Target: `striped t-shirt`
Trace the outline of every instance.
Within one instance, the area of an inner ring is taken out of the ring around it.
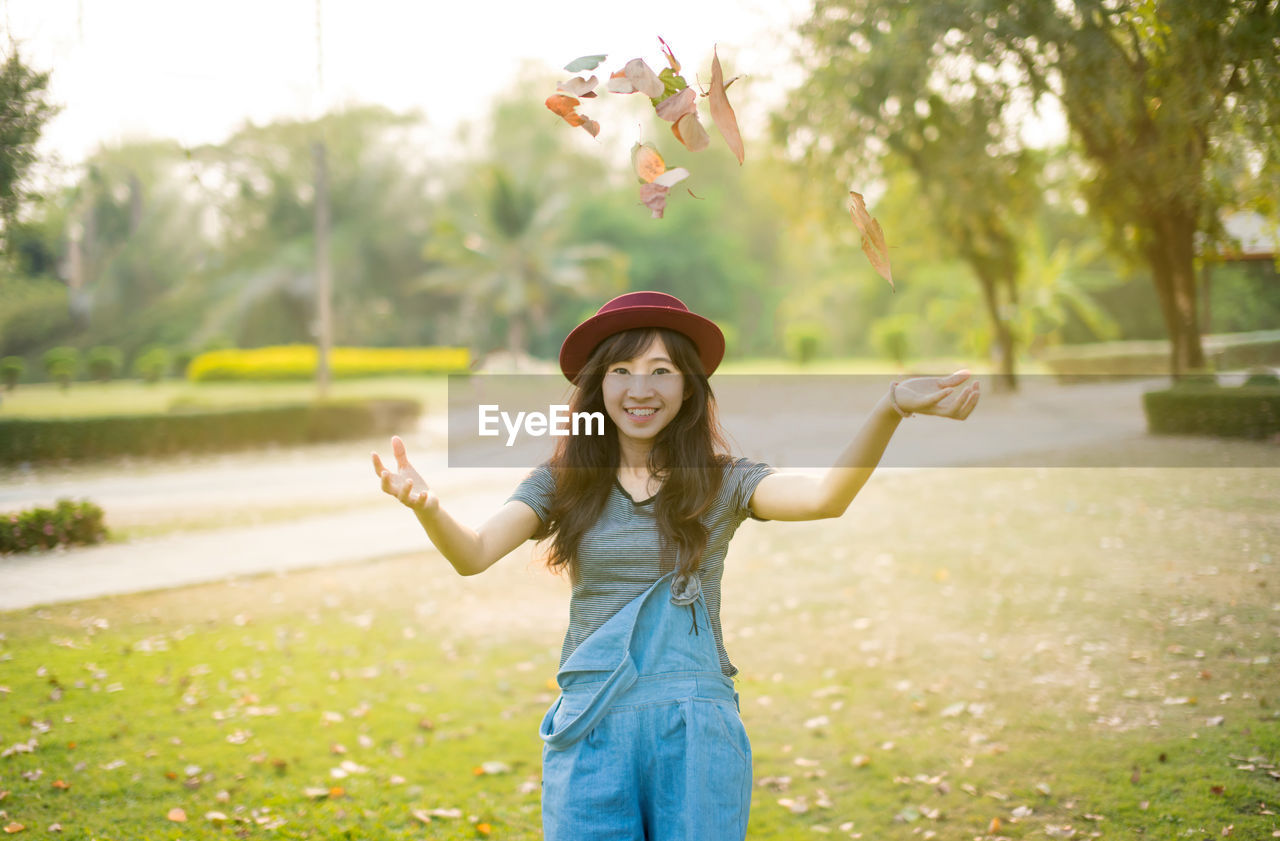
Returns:
[[[599,520],[584,534],[578,551],[579,579],[572,587],[570,618],[560,660],[561,667],[580,643],[633,599],[648,590],[660,577],[673,569],[673,561],[660,559],[660,538],[655,516],[655,497],[635,502],[615,479]],[[739,670],[730,662],[723,643],[719,613],[721,598],[720,584],[730,537],[748,516],[758,520],[747,505],[759,482],[774,470],[767,465],[739,458],[727,465],[718,496],[702,521],[708,531],[707,545],[698,570],[701,589],[714,634],[722,672],[732,678]],[[545,524],[555,488],[554,476],[545,462],[525,478],[508,501],[518,500],[528,505]]]

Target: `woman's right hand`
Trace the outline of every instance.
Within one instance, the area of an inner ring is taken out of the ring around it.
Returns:
[[[401,503],[417,512],[430,512],[439,508],[439,497],[431,493],[426,482],[408,460],[404,442],[397,436],[392,436],[391,441],[392,448],[397,464],[397,470],[393,472],[386,468],[376,451],[372,453],[373,466],[381,481],[381,487],[383,491],[397,498]]]

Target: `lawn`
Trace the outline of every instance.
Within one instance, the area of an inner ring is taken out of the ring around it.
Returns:
[[[798,524],[746,522],[727,561],[722,617],[755,756],[751,839],[1222,838],[1262,839],[1280,834],[1280,537],[1280,449],[1236,442],[1255,451],[1260,468],[970,468],[877,474],[841,520]],[[539,718],[554,698],[554,676],[567,616],[567,584],[542,570],[528,546],[480,577],[460,578],[433,552],[359,565],[0,614],[0,825],[25,827],[16,837],[43,837],[55,823],[66,839],[345,838],[539,838]]]

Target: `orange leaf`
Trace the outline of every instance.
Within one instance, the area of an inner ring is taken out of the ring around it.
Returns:
[[[674,123],[687,114],[696,112],[696,91],[691,87],[687,87],[661,101],[655,108],[657,116],[666,121]]]
[[[491,831],[491,826],[487,823],[478,823],[475,828],[478,832],[484,835],[489,835]]]
[[[578,99],[561,94],[554,94],[545,100],[546,107],[554,113],[576,126],[581,124],[581,117],[577,115],[575,110],[580,103]],[[577,118],[578,122],[574,122],[571,118]]]
[[[344,789],[338,786],[330,787],[328,794],[330,799],[335,799],[343,797],[345,793]]]
[[[673,124],[672,129],[673,133],[679,141],[691,151],[699,151],[706,148],[709,143],[709,136],[699,121],[696,112],[686,114]]]
[[[71,788],[71,784],[68,783],[61,779],[57,779],[52,783],[52,787],[56,789],[63,790],[67,790]]]
[[[649,183],[666,171],[665,161],[654,147],[648,144],[637,144],[632,147],[632,160],[634,169],[642,182]]]
[[[168,820],[175,822],[185,822],[188,820],[185,811],[181,808],[176,807],[169,810],[166,816]]]
[[[14,834],[24,830],[25,826],[16,822],[11,822],[4,826],[4,832],[8,834]]]
[[[991,821],[988,830],[988,834],[996,834],[1000,832],[1001,828],[1001,822],[998,817],[994,817]]]
[[[853,200],[850,210],[852,219],[862,235],[862,248],[874,269],[894,287],[888,253],[883,232],[879,224],[867,211],[863,197],[858,193],[851,190],[850,194]]]
[[[708,94],[712,119],[741,165],[744,159],[744,148],[734,111],[727,98],[721,66],[713,48],[712,77]]]

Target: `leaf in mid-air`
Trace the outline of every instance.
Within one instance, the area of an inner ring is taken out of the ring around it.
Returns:
[[[687,114],[696,112],[696,90],[687,87],[678,93],[669,96],[658,104],[655,109],[658,117],[666,121],[674,123]]]
[[[641,186],[640,191],[641,202],[650,209],[652,218],[662,218],[665,207],[667,195],[669,191],[668,187],[652,183],[648,183]]]
[[[673,124],[672,130],[677,139],[691,151],[696,152],[706,148],[709,144],[709,137],[705,129],[698,120],[696,112],[691,112],[686,114]]]
[[[658,75],[659,80],[663,83],[664,87],[663,93],[659,97],[652,100],[655,107],[663,100],[690,87],[686,80],[670,68],[664,68]]]
[[[681,71],[681,66],[677,59],[674,57],[672,49],[670,47],[660,35],[659,40],[662,51],[667,60],[671,70],[677,74]]]
[[[608,57],[604,54],[598,55],[591,55],[579,57],[568,64],[563,68],[568,72],[575,73],[585,70],[593,70]]]
[[[654,147],[648,144],[637,144],[632,147],[632,160],[635,171],[643,183],[650,183],[667,170],[664,160]]]
[[[573,97],[580,97],[584,98],[595,97],[594,89],[598,83],[597,77],[593,75],[589,78],[585,79],[579,75],[558,84],[557,91]]]
[[[621,71],[611,74],[607,90],[618,93],[629,93],[640,92],[651,98],[657,98],[663,94],[665,86],[642,59],[637,58],[628,62]]]
[[[599,123],[576,112],[576,108],[579,104],[579,100],[573,97],[562,94],[554,94],[545,100],[545,104],[548,109],[565,120],[569,125],[577,127],[581,126],[593,136],[598,136],[599,130]]]
[[[727,98],[721,66],[717,55],[713,49],[712,77],[708,94],[712,119],[731,150],[742,165],[744,158],[744,148],[734,111]]]
[[[887,247],[881,226],[868,212],[862,195],[853,191],[849,191],[853,201],[850,210],[852,219],[862,235],[862,248],[874,269],[890,283],[891,289],[895,289],[893,282]]]
[[[688,170],[682,167],[678,167],[667,170],[656,178],[651,182],[657,185],[669,188],[683,180],[689,176]]]

